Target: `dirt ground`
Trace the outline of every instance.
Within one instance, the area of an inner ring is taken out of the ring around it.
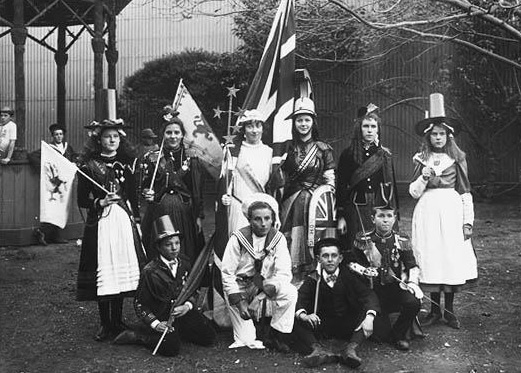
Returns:
[[[142,346],[120,346],[92,341],[98,326],[97,306],[93,302],[81,303],[75,301],[75,284],[80,248],[72,240],[69,244],[15,248],[0,248],[0,372],[235,372],[310,372],[314,370],[300,366],[298,354],[282,354],[268,351],[232,350],[227,349],[233,338],[230,330],[220,330],[217,345],[207,348],[184,344],[180,356],[173,358],[155,357]],[[447,372],[452,373],[521,372],[521,287],[519,274],[521,270],[521,203],[518,198],[493,203],[476,203],[476,218],[473,240],[479,263],[479,283],[456,296],[456,310],[462,324],[461,330],[453,330],[444,325],[437,325],[424,330],[428,335],[424,340],[414,341],[409,352],[401,352],[387,345],[368,342],[359,349],[364,362],[357,372],[387,372],[394,373]],[[402,226],[409,233],[413,201],[403,201],[402,206]],[[127,323],[137,322],[129,298],[124,305]],[[335,372],[349,370],[338,364],[320,367],[314,371]],[[212,219],[208,219],[206,224],[212,224]],[[426,301],[423,308],[429,308]]]

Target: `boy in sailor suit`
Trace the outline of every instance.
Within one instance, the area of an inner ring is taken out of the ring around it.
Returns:
[[[233,232],[226,247],[222,261],[222,273],[223,287],[228,303],[234,334],[234,342],[229,348],[234,348],[246,346],[252,349],[264,349],[263,341],[257,340],[255,325],[251,319],[255,317],[254,304],[267,297],[271,307],[271,328],[270,332],[273,339],[273,348],[285,351],[289,350],[286,344],[293,327],[295,307],[297,298],[297,290],[291,283],[291,260],[286,240],[282,234],[272,226],[277,219],[278,205],[274,198],[264,193],[254,193],[242,206],[243,212],[249,221],[249,225]]]

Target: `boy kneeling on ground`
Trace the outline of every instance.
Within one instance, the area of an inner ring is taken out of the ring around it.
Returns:
[[[118,335],[114,340],[114,344],[143,344],[152,350],[156,346],[163,332],[168,329],[167,333],[158,350],[159,354],[166,356],[176,356],[179,352],[181,339],[203,346],[210,346],[216,341],[216,333],[209,321],[198,310],[194,309],[195,301],[193,297],[173,309],[174,320],[173,325],[168,325],[171,309],[180,293],[187,279],[190,269],[189,261],[179,256],[181,248],[181,233],[175,230],[169,216],[165,215],[158,218],[154,223],[155,242],[160,255],[147,264],[143,269],[134,302],[135,313],[149,327],[146,332],[126,330]]]

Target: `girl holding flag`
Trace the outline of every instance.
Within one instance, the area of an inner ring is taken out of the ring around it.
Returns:
[[[87,209],[87,217],[81,249],[77,286],[77,300],[82,301],[97,301],[101,323],[101,327],[95,337],[96,341],[103,341],[120,333],[125,327],[122,321],[123,298],[132,296],[138,285],[140,272],[146,261],[146,255],[142,247],[136,223],[139,218],[139,214],[134,176],[136,160],[132,155],[123,130],[124,125],[122,120],[105,120],[100,123],[94,121],[87,127],[91,132],[82,157],[81,171],[87,176],[79,173],[78,186],[78,206]]]
[[[154,244],[152,225],[157,218],[164,215],[169,215],[174,226],[181,231],[184,237],[181,252],[193,265],[204,245],[204,238],[202,230],[202,219],[204,219],[203,200],[203,181],[202,166],[197,158],[188,153],[183,142],[185,134],[185,128],[183,122],[177,117],[178,113],[170,106],[166,106],[161,133],[162,139],[160,150],[147,153],[144,157],[143,166],[143,194],[148,204],[143,220],[143,240],[151,260],[157,253]]]

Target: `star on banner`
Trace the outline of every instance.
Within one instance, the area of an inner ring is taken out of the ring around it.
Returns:
[[[214,118],[218,118],[221,119],[221,115],[224,111],[221,110],[219,106],[215,109],[213,109],[214,113]]]
[[[234,142],[233,141],[233,139],[237,136],[235,135],[226,135],[222,137],[226,140],[226,144]]]
[[[241,125],[236,125],[234,126],[230,126],[230,129],[234,131],[236,132],[234,133],[238,133],[242,127]]]
[[[236,93],[241,89],[237,89],[234,84],[232,87],[227,87],[228,91],[229,91],[228,94],[229,97],[236,97]]]
[[[235,115],[235,116],[239,117],[243,116],[246,110],[247,109],[240,108],[242,107],[238,107],[238,111],[234,113]]]

